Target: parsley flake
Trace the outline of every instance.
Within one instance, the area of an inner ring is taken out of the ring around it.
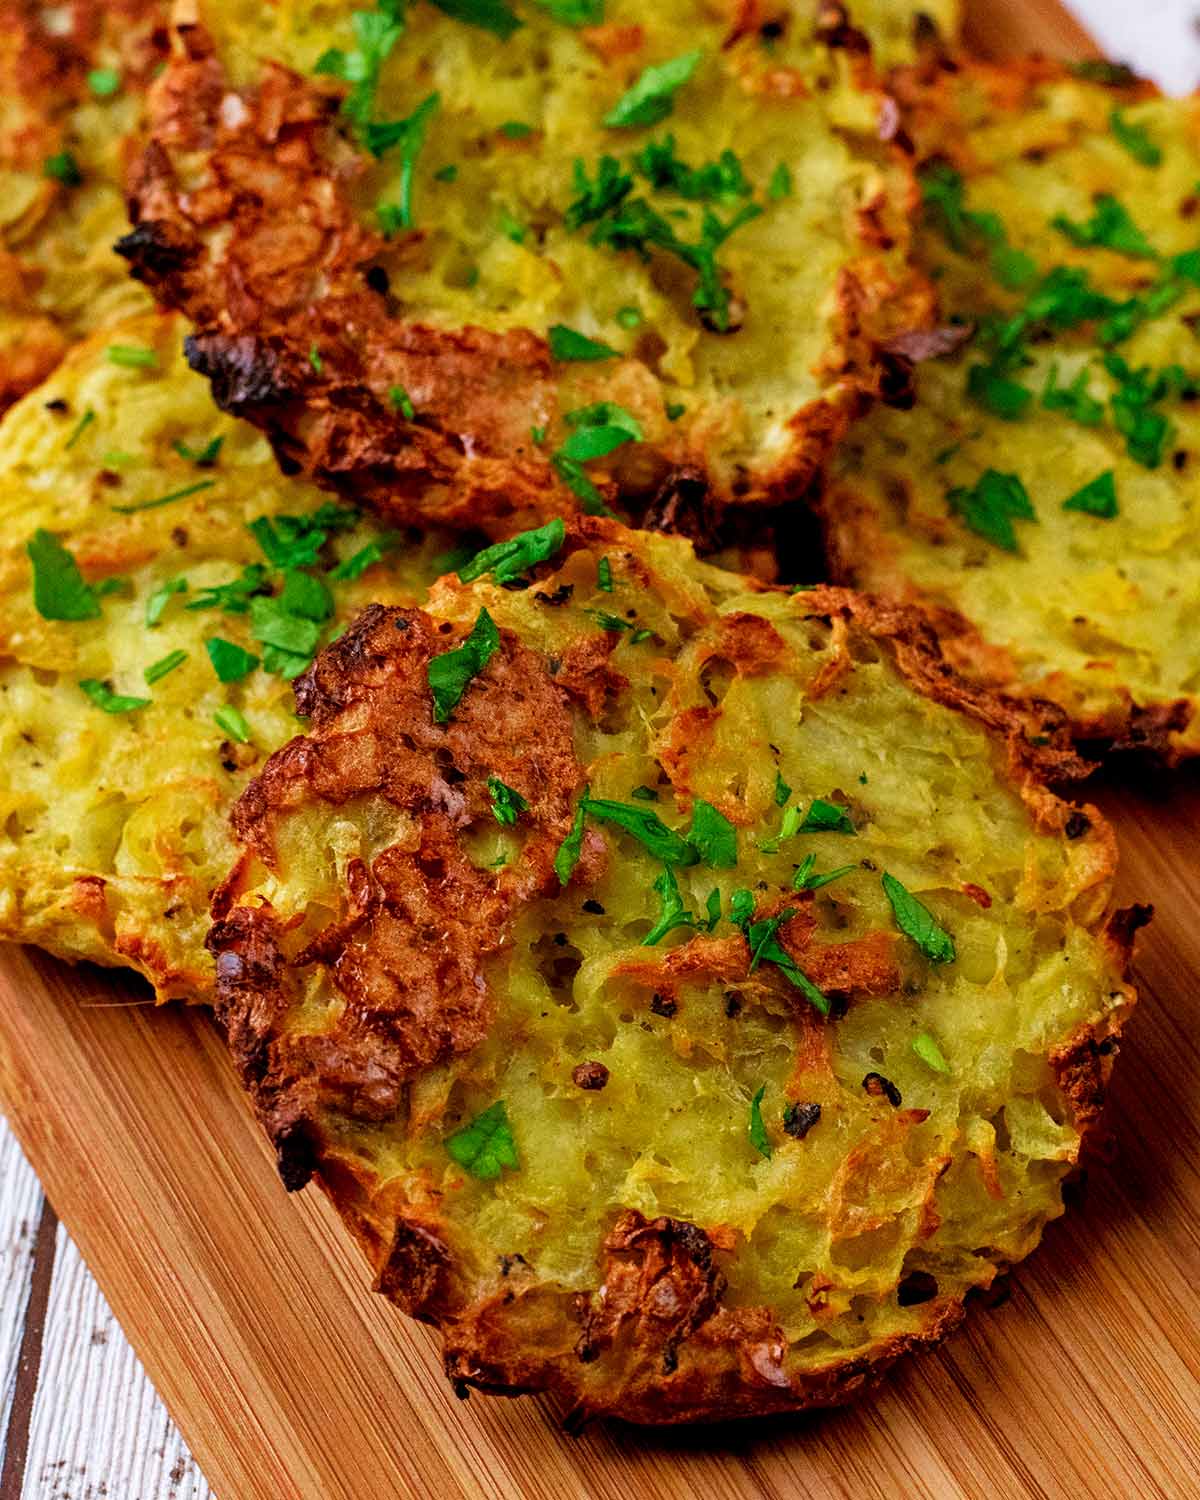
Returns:
[[[757,1091],[750,1104],[749,1125],[748,1132],[751,1143],[760,1156],[770,1160],[773,1153],[763,1120],[761,1107],[766,1087],[764,1083]]]
[[[603,117],[603,124],[610,128],[635,128],[655,125],[670,115],[674,106],[674,94],[692,78],[704,54],[698,49],[672,59],[647,67],[629,89]]]
[[[507,1115],[505,1102],[501,1099],[445,1140],[445,1148],[453,1160],[476,1178],[487,1181],[498,1179],[503,1169],[520,1170],[520,1160]]]
[[[240,646],[221,637],[211,637],[205,641],[205,647],[211,664],[219,680],[226,683],[241,680],[259,665],[259,658]]]
[[[147,685],[151,686],[182,665],[188,658],[188,652],[177,648],[143,669],[143,676]]]
[[[553,862],[553,866],[561,886],[567,886],[581,855],[585,826],[586,806],[590,788],[585,788],[575,811],[572,827],[561,843]]]
[[[503,826],[513,826],[516,822],[519,814],[528,810],[530,804],[522,795],[495,776],[490,776],[487,783],[493,814],[497,822]]]
[[[433,698],[435,723],[446,723],[471,681],[483,671],[500,644],[499,632],[486,608],[481,608],[471,631],[461,646],[431,658],[427,666],[427,679]]]
[[[451,18],[491,32],[506,42],[523,24],[503,0],[431,0],[436,7]]]
[[[607,556],[602,556],[597,563],[597,587],[600,591],[613,592],[613,578],[611,564]]]
[[[106,357],[110,363],[127,368],[152,368],[158,365],[158,354],[152,349],[140,346],[114,344],[107,347],[105,351]]]
[[[224,436],[220,435],[210,439],[201,449],[194,449],[182,440],[178,440],[172,445],[175,452],[198,467],[212,467],[216,461],[224,442]]]
[[[389,388],[388,397],[390,403],[394,408],[398,409],[406,420],[413,421],[415,417],[415,409],[410,397],[404,387],[398,385],[394,385]]]
[[[936,1039],[928,1031],[921,1031],[912,1041],[912,1051],[933,1070],[948,1075],[952,1071]]]
[[[97,591],[84,580],[73,555],[52,533],[39,527],[25,546],[32,565],[34,603],[39,615],[48,620],[75,621],[98,618],[101,612]]]
[[[1157,253],[1142,231],[1135,223],[1122,203],[1112,195],[1104,193],[1095,197],[1095,211],[1089,220],[1081,222],[1073,221],[1063,214],[1056,215],[1050,223],[1075,245],[1081,247],[1104,247],[1131,258],[1158,259]]]
[[[79,439],[83,433],[96,419],[96,412],[89,406],[79,419],[64,445],[64,449],[69,451]]]
[[[145,615],[145,623],[148,628],[155,628],[160,622],[170,600],[175,595],[186,592],[189,586],[185,577],[179,576],[165,581],[151,593],[147,600]]]
[[[479,552],[458,571],[460,582],[469,583],[491,571],[498,584],[518,577],[537,564],[547,560],[561,549],[565,540],[565,524],[561,518],[555,517],[543,526],[526,531],[506,541],[495,543]]]
[[[65,186],[77,186],[82,183],[83,177],[75,157],[68,150],[52,154],[43,161],[43,172],[45,177],[57,181]]]
[[[250,727],[243,713],[233,705],[224,705],[213,714],[214,721],[223,732],[236,742],[245,744],[250,742],[251,736]]]
[[[816,890],[855,871],[857,867],[853,864],[845,865],[827,873],[818,875],[814,873],[816,855],[809,853],[797,868],[792,881],[792,889],[799,892]]]
[[[847,811],[842,807],[820,798],[815,798],[798,829],[803,832],[827,831],[853,835],[856,831]]]
[[[1110,128],[1114,137],[1126,152],[1142,165],[1149,167],[1158,167],[1163,159],[1163,154],[1144,127],[1129,122],[1119,108],[1113,108],[1109,118]]]
[[[110,507],[114,512],[128,515],[157,508],[186,498],[215,486],[216,481],[211,479],[203,479],[150,500],[127,505],[114,505]]]
[[[655,858],[668,865],[693,865],[700,861],[701,855],[687,839],[665,825],[654,811],[648,808],[636,807],[609,799],[593,799],[588,796],[581,805],[587,814],[598,820],[618,827],[638,840]]]
[[[109,98],[118,93],[121,87],[121,77],[119,72],[112,68],[97,68],[90,71],[87,76],[87,83],[90,91],[96,98]]]
[[[1017,476],[989,469],[980,478],[972,489],[958,488],[950,490],[947,498],[952,508],[959,513],[968,527],[995,545],[1011,552],[1019,551],[1013,519],[1036,520],[1036,514],[1023,484]]]
[[[604,19],[604,0],[535,0],[536,3],[558,22],[572,27],[595,26],[602,24]]]
[[[152,700],[145,698],[116,694],[109,683],[95,679],[84,679],[79,681],[78,686],[94,705],[106,713],[115,715],[129,713],[143,708],[149,705]]]
[[[686,838],[703,862],[713,868],[734,868],[738,861],[736,828],[716,807],[701,799],[696,799],[693,808],[692,821]]]
[[[1080,511],[1099,518],[1111,519],[1119,515],[1114,471],[1110,468],[1082,487],[1063,502],[1063,510]]]
[[[881,883],[891,905],[898,928],[914,942],[923,954],[934,963],[950,963],[956,960],[956,951],[953,939],[938,923],[927,907],[907,890],[899,880],[885,872],[881,878]]]
[[[386,554],[401,545],[404,539],[401,532],[385,532],[330,569],[328,576],[331,580],[342,582],[354,581],[370,568],[383,560]]]
[[[555,324],[549,329],[548,338],[551,356],[558,361],[592,361],[620,357],[619,352],[603,342],[591,338],[563,324]]]
[[[654,882],[653,888],[660,898],[661,906],[659,918],[651,930],[642,941],[642,946],[654,946],[671,931],[683,926],[696,926],[695,919],[690,911],[685,910],[673,868],[668,864]]]
[[[350,122],[360,141],[364,141],[373,110],[381,68],[405,29],[405,0],[381,0],[374,11],[352,11],[350,19],[356,46],[353,50],[329,49],[318,58],[314,68],[315,74],[335,77],[352,85],[342,104],[342,113]]]

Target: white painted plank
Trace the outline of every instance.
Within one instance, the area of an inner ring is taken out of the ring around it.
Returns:
[[[209,1489],[70,1238],[60,1224],[44,1337],[42,1363],[31,1421],[22,1500],[80,1500],[103,1496],[113,1500],[213,1500]]]
[[[1110,58],[1128,63],[1139,72],[1155,80],[1167,92],[1186,95],[1200,86],[1200,32],[1197,28],[1197,0],[1099,0],[1070,0],[1069,6]]]
[[[3,1466],[4,1444],[14,1387],[32,1271],[34,1245],[42,1203],[41,1189],[4,1119],[0,1115],[0,1471]]]

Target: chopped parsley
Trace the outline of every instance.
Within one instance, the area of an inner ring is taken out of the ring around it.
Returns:
[[[95,679],[84,679],[79,681],[78,686],[94,705],[106,713],[115,715],[129,713],[143,708],[149,705],[151,700],[146,698],[116,694],[109,683]]]
[[[431,0],[436,7],[451,18],[491,32],[503,41],[507,41],[523,24],[503,0]]]
[[[763,961],[772,963],[799,989],[820,1014],[828,1016],[830,1008],[828,998],[799,968],[791,957],[777,941],[778,928],[796,912],[790,907],[774,917],[754,922],[754,898],[750,890],[738,889],[731,896],[729,920],[743,931],[751,952],[751,972]]]
[[[122,514],[133,514],[157,508],[189,497],[214,486],[217,482],[212,479],[203,479],[153,499],[128,505],[114,505],[110,507],[114,512]]]
[[[144,669],[143,676],[147,685],[151,686],[182,665],[188,658],[188,653],[181,649],[176,649],[165,655]]]
[[[795,871],[792,882],[792,889],[796,891],[816,890],[853,872],[857,867],[852,864],[843,866],[824,874],[814,873],[816,855],[809,853]]]
[[[561,886],[566,887],[581,856],[585,827],[586,805],[589,794],[589,788],[585,788],[576,809],[571,829],[564,839],[555,855],[553,866]]]
[[[654,946],[671,931],[682,926],[696,926],[696,920],[690,911],[685,910],[673,868],[668,864],[656,879],[653,888],[660,898],[661,906],[659,918],[642,942],[642,946]]]
[[[631,795],[634,799],[651,802],[656,802],[660,799],[657,791],[645,785],[641,785],[632,790]]]
[[[495,543],[479,552],[459,569],[458,575],[461,582],[468,583],[491,571],[498,584],[518,577],[537,564],[547,560],[560,550],[565,541],[565,523],[557,516],[543,526],[526,531],[506,541]]]
[[[844,808],[820,798],[814,799],[799,828],[799,832],[834,832],[854,835],[856,831],[853,823]]]
[[[213,714],[214,721],[220,729],[237,743],[249,743],[251,736],[250,727],[243,713],[233,705],[224,705]]]
[[[105,353],[110,363],[126,368],[152,368],[158,365],[158,354],[152,349],[140,346],[114,344],[107,347]]]
[[[67,186],[78,186],[83,180],[82,174],[75,158],[70,152],[66,150],[53,154],[46,158],[43,164],[43,172],[46,177]]]
[[[675,93],[692,78],[704,54],[698,49],[658,64],[648,66],[629,89],[603,117],[603,124],[610,128],[632,128],[654,126],[672,114]]]
[[[34,603],[39,615],[48,620],[75,621],[98,618],[101,610],[97,591],[84,580],[72,553],[65,548],[52,533],[39,527],[25,546],[32,565]]]
[[[318,563],[321,550],[332,533],[351,529],[359,519],[357,511],[327,501],[315,511],[302,515],[281,514],[274,517],[261,517],[247,525],[260,547],[273,566],[281,570],[310,566]]]
[[[665,825],[654,811],[648,808],[636,807],[609,799],[593,799],[588,795],[581,804],[585,813],[598,820],[618,827],[638,840],[655,858],[668,865],[692,865],[700,861],[700,854],[687,839]]]
[[[1104,247],[1131,258],[1157,259],[1158,255],[1140,228],[1135,224],[1124,205],[1111,194],[1103,193],[1095,197],[1095,209],[1091,219],[1081,222],[1073,221],[1063,214],[1056,215],[1051,223],[1075,245],[1081,247]]]
[[[412,401],[404,387],[398,385],[394,385],[389,388],[388,397],[390,403],[394,408],[398,409],[406,420],[410,421],[414,420],[415,410]]]
[[[675,137],[669,134],[662,140],[650,142],[632,157],[632,167],[656,190],[672,192],[688,200],[706,202],[750,197],[753,190],[735,153],[728,149],[723,150],[720,157],[699,167],[691,167],[677,155]]]
[[[323,371],[323,360],[317,345],[313,344],[310,348],[308,355],[308,360],[311,367],[318,376],[322,375]]]
[[[249,611],[251,599],[268,588],[268,571],[262,564],[254,563],[246,566],[239,577],[227,584],[203,588],[185,607],[188,611],[218,608],[228,613],[244,614]]]
[[[606,401],[565,413],[565,422],[574,429],[554,456],[554,461],[563,460],[569,465],[576,465],[606,456],[625,443],[643,440],[643,431],[636,418],[621,406]]]
[[[610,560],[603,555],[597,562],[597,587],[600,591],[613,592],[613,578]]]
[[[1063,510],[1080,511],[1099,518],[1112,519],[1119,514],[1114,471],[1110,468],[1082,487],[1063,502]]]
[[[121,77],[119,72],[112,68],[97,68],[90,71],[87,76],[87,83],[90,91],[96,98],[108,98],[117,94],[121,87]]]
[[[549,329],[548,338],[551,356],[558,361],[594,361],[620,357],[619,351],[600,341],[591,338],[563,324],[555,324]]]
[[[1060,387],[1057,382],[1058,368],[1055,364],[1049,371],[1041,399],[1044,409],[1063,411],[1071,418],[1082,425],[1094,427],[1104,419],[1104,404],[1088,393],[1089,373],[1087,367],[1081,368],[1070,385]]]
[[[1036,515],[1025,487],[1017,476],[990,469],[985,472],[971,489],[953,488],[947,497],[951,506],[962,518],[968,527],[995,545],[1011,552],[1019,551],[1013,519],[1036,521]]]
[[[686,839],[696,852],[702,862],[713,868],[734,868],[738,861],[736,828],[716,807],[701,799],[695,799],[692,820]]]
[[[241,680],[258,666],[259,658],[240,646],[220,637],[211,637],[205,641],[205,647],[214,672],[220,681],[226,683]]]
[[[749,1126],[748,1131],[750,1141],[759,1155],[770,1160],[773,1153],[763,1120],[761,1107],[766,1087],[764,1083],[757,1091],[750,1104]]]
[[[182,440],[178,440],[172,445],[175,452],[198,467],[212,467],[216,461],[224,442],[224,436],[220,435],[210,439],[201,449],[194,449]]]
[[[159,624],[171,598],[175,595],[187,592],[189,586],[185,577],[179,576],[165,581],[151,593],[147,600],[145,615],[145,623],[148,628],[154,628]]]
[[[891,905],[898,928],[914,942],[923,954],[933,963],[949,963],[956,960],[956,951],[953,939],[938,923],[927,907],[907,890],[899,880],[885,872],[881,878],[881,883]]]
[[[781,807],[785,806],[790,798],[792,789],[783,779],[777,769],[774,791],[774,801],[776,806]]]
[[[1029,255],[1009,245],[1003,224],[996,214],[967,209],[963,176],[946,163],[937,161],[921,169],[920,178],[924,208],[952,248],[960,253],[969,253],[980,241],[988,248],[990,268],[994,277],[1007,289],[1016,290],[1028,284],[1036,274],[1036,265]]]
[[[342,104],[342,113],[351,124],[360,140],[364,140],[374,107],[381,68],[405,29],[405,0],[382,0],[373,11],[352,11],[350,19],[356,46],[353,50],[329,49],[318,58],[314,70],[316,74],[335,77],[352,85]]]
[[[563,24],[576,27],[601,25],[604,19],[604,0],[535,0],[535,2],[553,18]]]
[[[403,535],[399,532],[385,532],[330,569],[328,576],[331,580],[343,582],[355,581],[369,568],[382,561],[388,551],[393,550],[403,542]]]
[[[435,180],[440,183],[452,183],[456,181],[458,176],[459,170],[457,164],[449,163],[436,170],[433,175]]]
[[[551,461],[556,471],[571,491],[580,499],[585,515],[612,515],[605,502],[603,495],[578,461],[570,459],[560,452],[551,455]]]
[[[400,149],[400,181],[398,202],[377,204],[376,211],[382,234],[389,238],[398,232],[413,228],[413,189],[416,163],[425,142],[429,122],[440,106],[440,95],[436,91],[425,98],[408,117],[395,121],[370,123],[367,128],[367,145],[377,158],[397,145]]]
[[[445,1146],[450,1157],[473,1176],[486,1181],[498,1179],[503,1169],[520,1170],[520,1160],[508,1119],[505,1102],[501,1099],[472,1120],[464,1127],[446,1139]]]
[[[497,822],[503,826],[514,826],[519,814],[528,810],[530,804],[522,795],[495,776],[490,776],[487,783],[493,814]]]
[[[534,127],[526,122],[514,120],[504,122],[499,128],[500,133],[508,139],[517,140],[529,137],[534,131]]]
[[[514,244],[523,245],[528,231],[503,205],[500,210],[498,223],[501,233]]]
[[[935,1071],[949,1075],[952,1071],[936,1039],[928,1031],[922,1031],[912,1040],[912,1051],[928,1066]]]
[[[1148,367],[1132,369],[1122,357],[1110,352],[1104,357],[1105,369],[1117,385],[1109,398],[1114,425],[1125,439],[1128,454],[1144,467],[1155,468],[1160,464],[1172,429],[1166,417],[1155,406],[1170,395],[1196,394],[1198,386],[1179,366],[1169,366],[1155,373]]]
[[[768,198],[772,201],[777,201],[790,196],[794,190],[792,172],[785,162],[781,162],[775,167],[769,182],[767,192]]]
[[[1004,420],[1016,421],[1024,415],[1033,398],[1033,393],[1003,372],[1002,367],[994,363],[973,365],[968,369],[967,390],[969,397],[992,414]]]
[[[1144,127],[1130,123],[1119,108],[1113,108],[1109,118],[1110,128],[1114,137],[1126,152],[1142,165],[1149,167],[1158,167],[1163,159],[1162,150],[1154,142]]]
[[[80,438],[85,430],[96,420],[96,412],[89,406],[75,425],[64,446],[65,450],[70,450]]]
[[[499,632],[486,608],[481,608],[471,631],[461,646],[431,658],[427,666],[427,679],[433,698],[435,723],[446,723],[471,681],[483,671],[500,644]]]
[[[614,318],[619,326],[629,331],[636,329],[643,323],[643,317],[641,311],[637,307],[630,305],[619,308]]]

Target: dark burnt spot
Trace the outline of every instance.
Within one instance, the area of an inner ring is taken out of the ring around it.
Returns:
[[[581,1089],[587,1091],[600,1091],[606,1086],[610,1076],[608,1068],[600,1062],[594,1060],[577,1065],[572,1074],[573,1083]]]
[[[879,352],[880,370],[880,399],[884,405],[900,410],[910,410],[915,405],[916,397],[913,360],[903,355],[882,348]]]
[[[178,231],[165,222],[148,220],[138,224],[128,233],[118,239],[113,246],[113,252],[129,261],[134,279],[146,281],[168,278],[179,273],[196,257],[197,247],[178,238]]]
[[[735,1018],[742,1012],[743,1002],[741,995],[734,992],[726,993],[725,1002],[725,1016],[730,1019]]]
[[[276,1134],[274,1141],[279,1175],[287,1191],[294,1192],[304,1188],[312,1177],[317,1165],[316,1153],[304,1122],[299,1120]]]
[[[190,368],[209,380],[214,400],[221,409],[236,415],[247,409],[287,401],[295,392],[280,357],[272,348],[253,335],[231,337],[215,334],[195,334],[185,338],[184,351]]]
[[[373,291],[386,296],[390,289],[390,279],[385,268],[378,265],[371,265],[365,273],[365,280],[368,287]]]
[[[582,909],[589,914],[602,916],[606,914],[606,910],[600,902],[590,898],[582,902]]]
[[[69,403],[62,398],[51,398],[43,403],[45,409],[56,414],[61,414],[66,413],[69,409]]]
[[[657,992],[652,995],[650,1008],[652,1013],[668,1019],[674,1017],[678,1008],[677,1002],[673,999]]]
[[[523,1267],[528,1265],[526,1258],[518,1252],[503,1254],[499,1257],[501,1275],[506,1278],[510,1275],[515,1266]]]
[[[820,1104],[813,1102],[792,1102],[785,1108],[783,1116],[783,1126],[785,1133],[796,1139],[803,1139],[820,1120],[822,1111]]]
[[[923,1304],[938,1296],[939,1287],[936,1278],[930,1273],[923,1271],[912,1271],[899,1282],[897,1289],[897,1300],[900,1306],[905,1307]]]
[[[1081,811],[1077,809],[1072,811],[1067,820],[1064,829],[1066,837],[1071,840],[1075,840],[1087,833],[1092,826],[1089,818]]]
[[[704,470],[694,466],[681,466],[670,473],[650,501],[641,519],[643,529],[681,536],[692,542],[701,553],[712,552],[720,545],[720,530],[718,509],[712,497],[708,477]]]
[[[866,1092],[874,1097],[885,1097],[893,1107],[898,1108],[902,1105],[902,1096],[895,1084],[877,1072],[871,1072],[864,1077],[862,1086]]]
[[[569,584],[562,584],[552,592],[538,591],[534,596],[536,602],[551,607],[561,606],[569,601],[574,592],[574,586]]]

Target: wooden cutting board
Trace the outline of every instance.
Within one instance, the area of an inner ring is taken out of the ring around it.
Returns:
[[[1193,1497],[1200,1494],[1200,983],[1200,773],[1105,786],[1097,794],[1123,839],[1122,898],[1152,899],[1159,909],[1137,969],[1142,998],[1115,1076],[1111,1115],[1116,1143],[1108,1163],[1093,1168],[1083,1201],[1012,1278],[1010,1299],[983,1307],[939,1350],[903,1365],[875,1397],[840,1413],[664,1434],[612,1427],[567,1438],[547,1401],[456,1400],[441,1375],[433,1340],[368,1291],[368,1274],[317,1193],[286,1199],[212,1027],[200,1012],[155,1010],[136,983],[13,949],[0,954],[0,1105],[221,1500],[388,1500],[397,1496],[562,1497],[775,1497],[1004,1497]],[[981,1],[972,28],[977,46],[992,53],[1032,48],[1078,56],[1090,49],[1080,29],[1044,0]]]

